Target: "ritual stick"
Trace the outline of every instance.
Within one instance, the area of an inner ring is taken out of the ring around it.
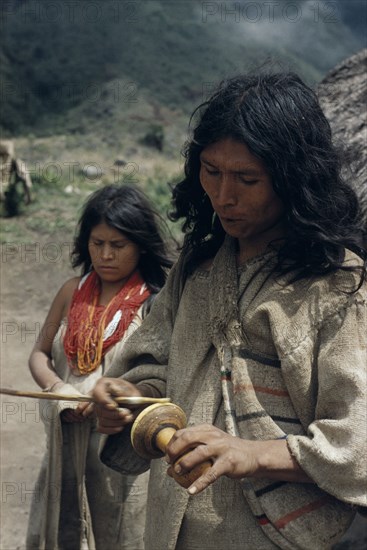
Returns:
[[[15,390],[4,388],[0,388],[0,394],[10,395],[20,397],[43,399],[54,400],[86,402],[94,402],[93,397],[88,395],[70,395],[52,392],[32,391]],[[158,403],[170,403],[170,398],[158,398],[135,396],[131,396],[129,397],[112,397],[119,405],[134,406],[140,406]]]

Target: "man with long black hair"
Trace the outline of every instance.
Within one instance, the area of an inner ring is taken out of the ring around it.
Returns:
[[[177,458],[187,453],[180,463],[182,473],[209,459],[213,465],[185,491],[166,475],[167,467],[165,460],[152,460],[145,540],[146,549],[162,550],[225,549],[328,549],[338,541],[351,523],[357,506],[366,506],[366,356],[367,318],[366,252],[362,238],[363,229],[358,202],[352,189],[341,179],[339,156],[333,145],[330,128],[313,91],[294,73],[245,75],[225,82],[196,112],[192,138],[186,148],[185,178],[173,189],[174,219],[184,219],[185,238],[182,253],[142,327],[131,337],[118,364],[113,365],[108,375],[123,378],[102,379],[95,388],[100,430],[111,435],[101,457],[107,464],[125,473],[128,464],[138,471],[150,466],[136,456],[132,461],[127,426],[133,419],[132,412],[117,409],[113,397],[120,395],[168,396],[186,411],[190,427],[178,431],[167,446],[166,457],[171,475]]]

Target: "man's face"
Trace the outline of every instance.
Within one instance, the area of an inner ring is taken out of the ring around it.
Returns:
[[[263,163],[253,155],[245,144],[234,140],[230,138],[226,138],[208,146],[202,152],[200,156],[201,163],[200,174],[201,184],[211,201],[214,210],[217,214],[226,233],[238,239],[241,244],[265,240],[270,241],[273,236],[273,228],[277,227],[277,235],[279,234],[278,227],[284,211],[282,201],[274,191],[270,177]]]

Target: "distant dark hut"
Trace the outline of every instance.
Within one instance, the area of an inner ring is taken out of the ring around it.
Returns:
[[[365,226],[367,231],[367,106],[367,48],[340,63],[328,73],[319,86],[318,91],[320,102],[331,125],[335,142],[343,147],[346,153],[343,174],[346,179],[356,191],[359,197],[365,222]]]

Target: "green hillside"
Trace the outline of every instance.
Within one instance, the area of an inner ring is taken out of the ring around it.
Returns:
[[[140,2],[120,0],[79,0],[74,2],[29,0],[13,0],[2,5],[2,37],[0,53],[0,69],[2,96],[1,127],[4,135],[18,136],[30,132],[35,135],[51,135],[64,132],[82,134],[98,128],[114,135],[115,127],[141,135],[150,121],[160,120],[164,126],[185,112],[185,117],[220,78],[262,62],[270,55],[296,69],[311,82],[317,82],[329,68],[361,47],[363,39],[351,30],[351,24],[343,22],[342,10],[331,13],[327,5],[336,3],[312,3],[301,0],[292,3],[281,0],[274,2],[204,2],[197,0],[175,1],[144,0]]]
[[[137,184],[144,189],[165,217],[170,207],[169,182],[175,181],[182,171],[181,148],[186,137],[189,115],[222,77],[258,66],[269,58],[281,61],[285,67],[295,69],[312,84],[317,83],[331,67],[364,46],[366,4],[364,0],[317,2],[310,0],[278,0],[263,2],[228,2],[132,0],[0,0],[1,39],[0,44],[0,137],[12,137],[19,157],[26,162],[33,181],[33,203],[25,208],[18,188],[17,217],[7,218],[2,228],[1,242],[35,242],[45,238],[57,240],[72,235],[81,204],[89,193],[104,184],[116,182]],[[179,238],[180,230],[177,224],[171,228]],[[97,169],[96,178],[85,169]],[[7,215],[2,205],[1,216]]]

